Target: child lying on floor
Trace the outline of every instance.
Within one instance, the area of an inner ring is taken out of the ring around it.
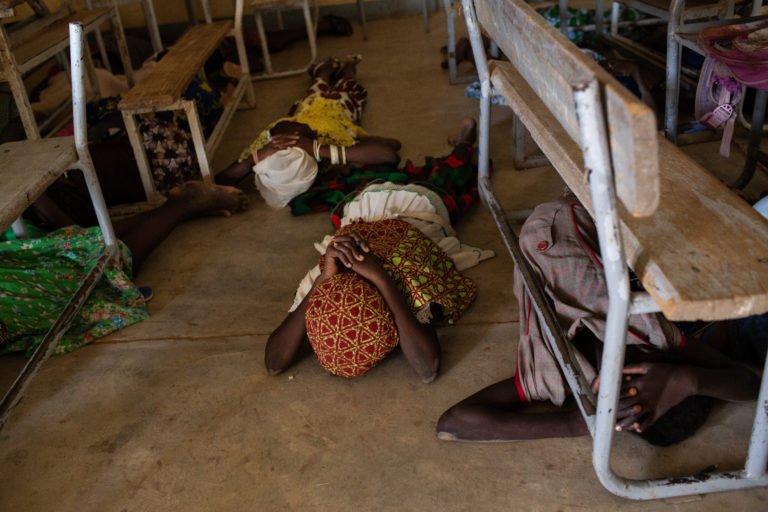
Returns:
[[[768,336],[768,316],[715,324],[706,329],[687,332],[685,327],[671,323],[660,314],[640,314],[629,317],[626,364],[618,408],[616,429],[640,433],[652,442],[665,445],[680,441],[691,435],[706,419],[710,401],[706,397],[732,401],[755,400],[759,386],[759,377],[749,368],[764,359]],[[588,381],[593,381],[596,391],[601,340],[609,302],[594,222],[573,195],[566,194],[557,201],[540,205],[526,221],[520,235],[520,245],[534,272],[545,286],[548,297]],[[440,439],[468,441],[502,441],[587,435],[588,430],[578,410],[560,410],[556,412],[525,412],[530,403],[548,401],[561,407],[570,391],[546,340],[530,296],[524,292],[516,269],[515,291],[519,301],[521,325],[515,376],[485,388],[448,409],[438,421],[437,434]],[[742,359],[738,363],[731,356]]]
[[[265,364],[271,374],[279,374],[293,363],[305,338],[309,341],[321,365],[330,373],[346,377],[358,376],[367,372],[399,345],[409,363],[424,382],[431,382],[437,375],[440,362],[440,348],[435,330],[429,323],[436,315],[454,322],[470,307],[476,293],[475,283],[458,272],[494,255],[491,251],[483,251],[460,243],[451,227],[446,203],[455,204],[456,200],[444,188],[442,197],[435,193],[432,186],[442,181],[442,173],[452,171],[462,175],[463,189],[452,189],[456,195],[472,194],[474,171],[471,158],[475,136],[475,122],[467,119],[459,136],[453,139],[455,146],[451,155],[434,163],[430,180],[420,184],[401,185],[389,182],[370,185],[345,204],[334,236],[325,238],[319,249],[323,254],[319,265],[310,271],[301,283],[290,313],[269,338],[265,353]]]
[[[0,334],[0,353],[19,351],[30,353],[37,347],[75,291],[82,276],[89,271],[103,246],[103,239],[99,227],[81,227],[95,224],[95,216],[89,218],[90,201],[85,200],[85,207],[77,207],[77,196],[70,196],[66,204],[59,204],[44,194],[33,206],[36,216],[51,232],[35,230],[36,235],[28,239],[0,241]],[[69,352],[98,338],[147,318],[145,299],[132,281],[133,275],[154,249],[179,224],[197,216],[217,213],[228,215],[242,211],[247,205],[246,197],[238,189],[195,182],[189,182],[170,190],[166,202],[154,210],[114,223],[115,232],[120,241],[119,256],[108,265],[103,276],[57,347],[57,353]],[[68,212],[79,212],[79,226]]]

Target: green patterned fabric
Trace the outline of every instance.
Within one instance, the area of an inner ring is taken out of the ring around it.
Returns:
[[[64,308],[82,279],[93,266],[104,246],[99,227],[84,229],[74,225],[40,237],[21,240],[8,240],[0,242],[0,321],[4,326],[4,339],[0,339],[0,353],[26,351],[29,355],[36,348]],[[129,249],[121,242],[119,258],[109,264],[102,278],[96,286],[57,348],[56,353],[70,352],[98,338],[148,318],[144,300],[131,280],[131,255]]]

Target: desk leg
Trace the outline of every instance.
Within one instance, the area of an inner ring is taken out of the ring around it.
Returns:
[[[753,109],[752,124],[745,164],[742,173],[738,179],[733,183],[733,187],[740,189],[744,188],[751,180],[755,171],[757,162],[761,155],[760,148],[760,144],[762,137],[763,125],[765,117],[765,113],[768,102],[768,90],[757,89],[755,97],[755,104]]]
[[[446,18],[448,38],[447,45],[447,56],[449,68],[449,83],[456,83],[457,77],[457,65],[455,51],[456,47],[455,26],[455,14],[453,9],[451,0],[443,0],[444,9]]]
[[[357,0],[358,15],[361,26],[364,41],[368,39],[368,33],[366,17],[365,13],[365,9],[363,0]]]
[[[206,183],[212,184],[213,180],[210,168],[208,156],[206,149],[204,130],[198,115],[196,106],[194,100],[183,100],[182,103],[190,127],[190,131],[194,146],[200,170],[202,180]]]

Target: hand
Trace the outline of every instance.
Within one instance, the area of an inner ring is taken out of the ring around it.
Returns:
[[[373,253],[365,253],[363,258],[352,262],[351,270],[372,283],[379,289],[387,278],[387,275],[381,262]]]
[[[273,136],[268,143],[259,150],[259,158],[262,160],[267,158],[276,152],[296,145],[299,139],[299,134],[279,134]]]
[[[321,277],[322,281],[326,280],[342,271],[343,268],[352,269],[354,262],[359,262],[365,259],[364,253],[369,253],[370,249],[367,243],[355,233],[351,235],[338,235],[333,237],[324,255],[324,268]]]
[[[672,408],[677,405],[695,392],[695,380],[692,372],[688,366],[651,362],[646,362],[626,366],[623,371],[624,375],[617,410],[617,430],[631,430],[642,432]]]
[[[298,147],[306,151],[309,155],[314,156],[314,149],[313,147],[314,139],[297,132],[293,135],[297,138],[292,146]]]

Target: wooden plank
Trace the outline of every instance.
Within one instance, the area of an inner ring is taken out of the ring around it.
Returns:
[[[628,260],[666,316],[673,320],[713,320],[739,317],[768,312],[768,222],[726,186],[666,139],[659,137],[659,156],[662,163],[659,208],[653,216],[638,219],[623,214],[625,246]]]
[[[34,37],[14,47],[13,51],[18,65],[22,67],[36,57],[43,54],[53,55],[68,46],[69,30],[68,26],[70,22],[80,22],[86,27],[96,22],[100,23],[107,18],[111,17],[111,9],[104,8],[80,12],[65,19],[60,20],[36,34]]]
[[[4,229],[11,225],[34,200],[62,173],[73,166],[77,161],[73,137],[59,137],[37,141],[24,141],[7,143],[0,146],[0,154],[3,164],[0,168],[0,226]]]
[[[672,320],[718,320],[768,312],[768,222],[740,198],[678,148],[657,135],[661,163],[659,208],[653,215],[639,219],[622,210],[622,233],[627,261],[667,317]],[[524,78],[509,63],[492,63],[492,83],[524,123],[533,138],[569,186],[589,211],[593,212],[589,187],[584,175],[582,154],[578,144],[572,139]]]
[[[582,152],[579,145],[546,107],[538,95],[531,87],[527,81],[509,62],[491,61],[489,67],[492,84],[497,92],[503,96],[541,150],[560,174],[566,183],[586,204],[591,205],[591,198],[588,185],[584,180]]]
[[[190,82],[231,29],[232,25],[231,20],[209,24],[195,25],[186,32],[146,77],[129,91],[119,104],[120,110],[163,109],[179,101]]]
[[[476,3],[477,15],[482,27],[499,46],[510,61],[536,92],[546,107],[563,126],[572,139],[579,141],[579,126],[572,94],[573,88],[585,84],[595,78],[604,86],[608,105],[609,131],[619,198],[634,216],[651,215],[658,204],[658,159],[652,156],[657,154],[655,113],[624,89],[614,78],[563,36],[532,8],[521,0],[492,0]]]

